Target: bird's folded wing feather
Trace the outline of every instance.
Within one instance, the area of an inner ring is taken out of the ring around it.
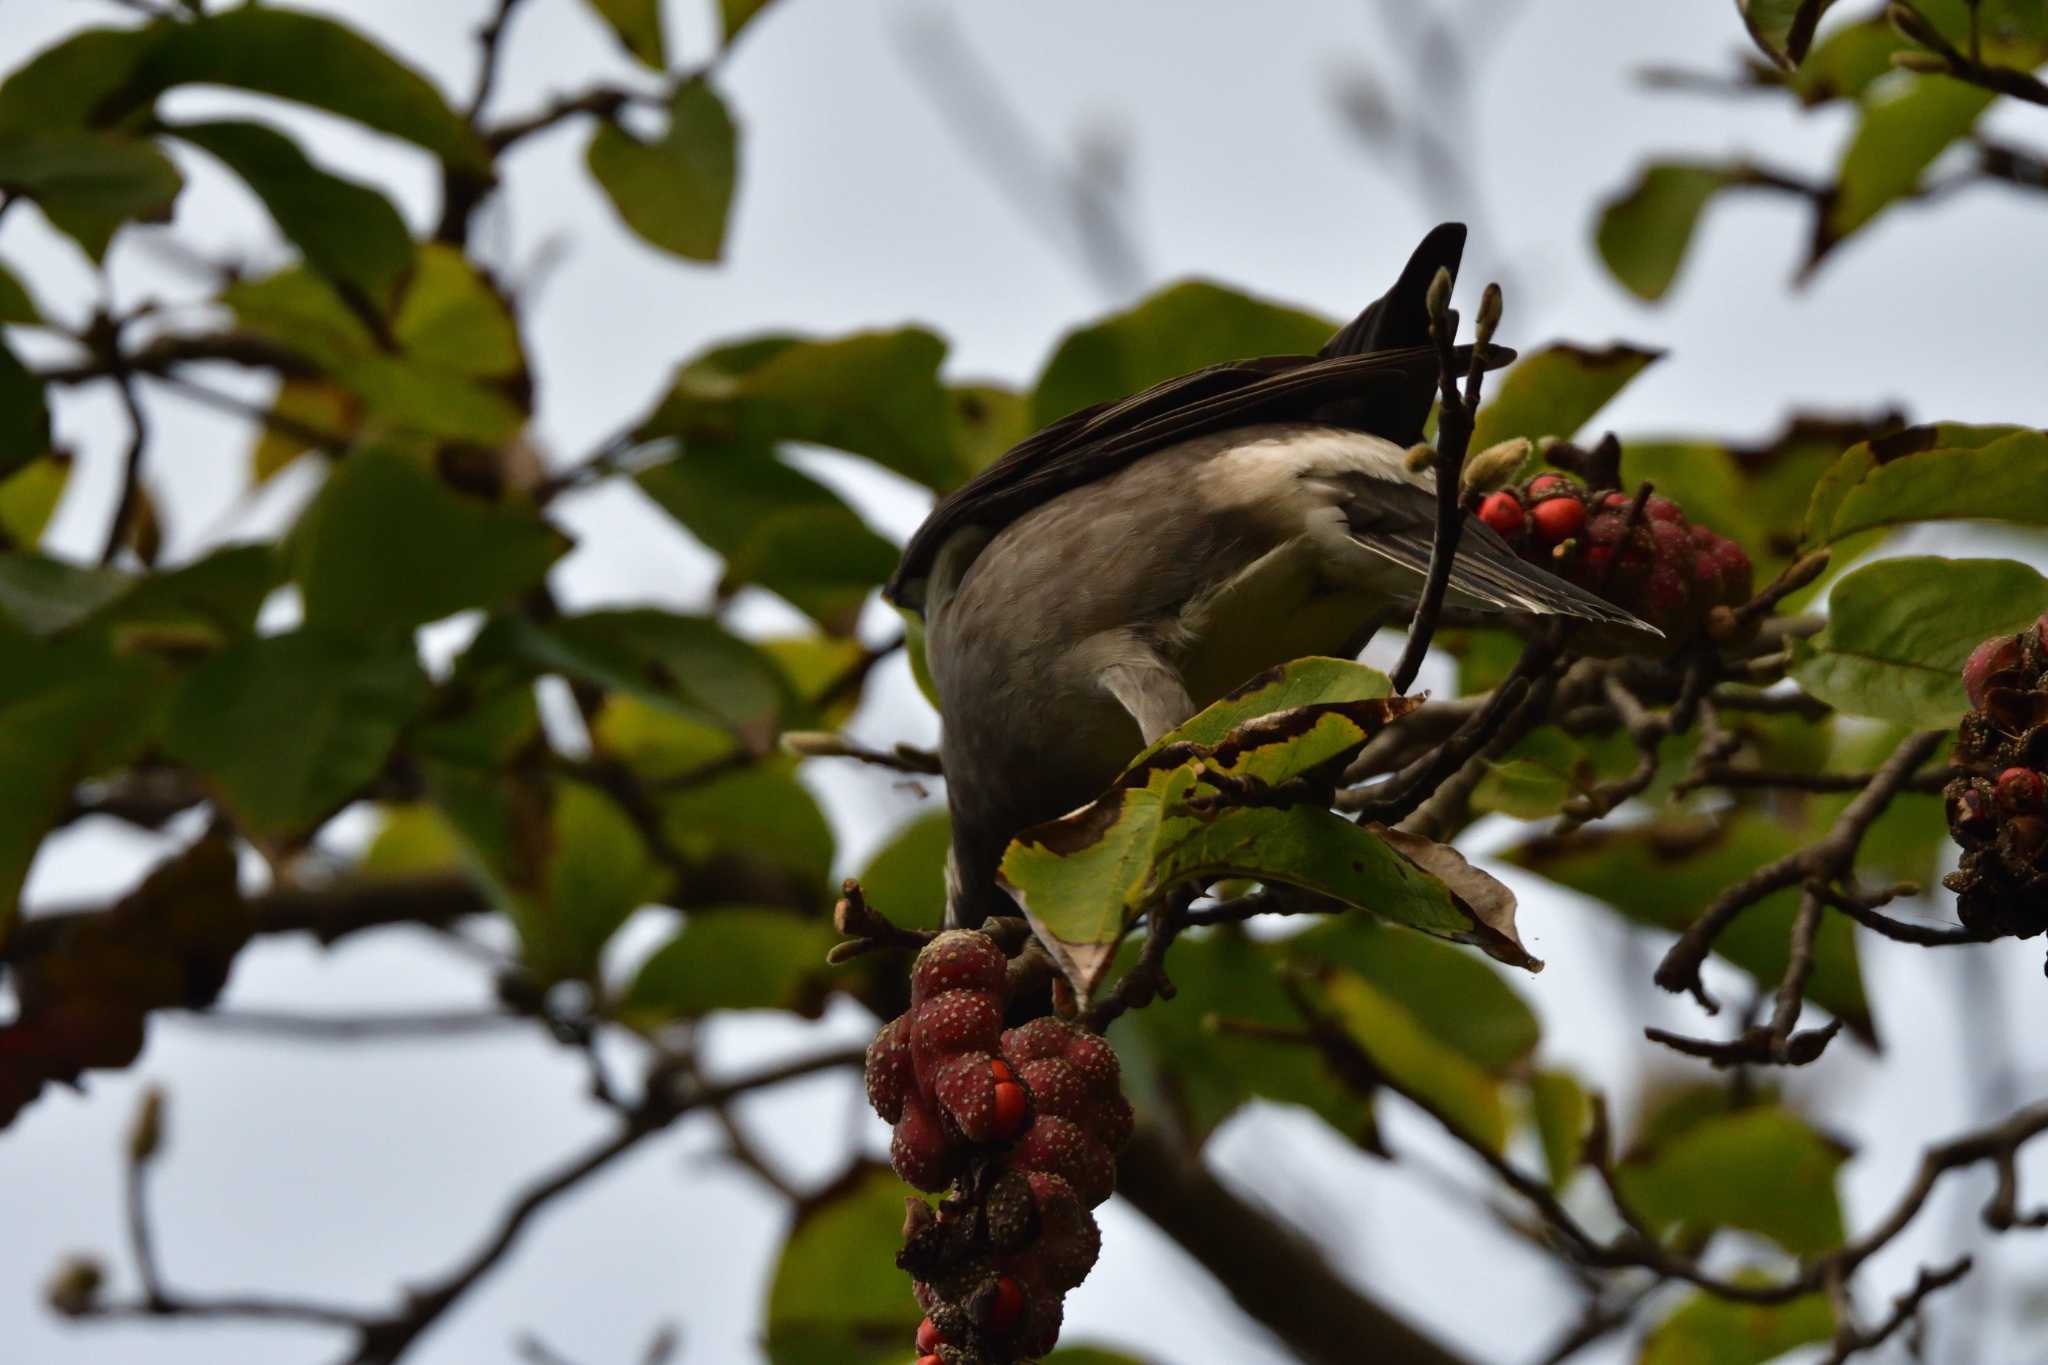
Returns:
[[[1416,387],[1434,385],[1439,360],[1433,347],[1414,346],[1357,355],[1269,357],[1224,363],[1169,380],[1127,398],[1085,408],[1046,427],[1012,448],[976,477],[941,500],[911,540],[885,592],[893,601],[918,606],[917,584],[928,576],[938,551],[956,531],[972,525],[995,531],[1058,495],[1113,474],[1144,455],[1192,438],[1245,425],[1293,421],[1327,421],[1341,407],[1346,425],[1371,431],[1375,395],[1383,395],[1390,408],[1407,408]],[[1489,347],[1483,361],[1490,370],[1514,359],[1511,349]],[[1470,347],[1459,347],[1454,362],[1461,369],[1470,364]]]

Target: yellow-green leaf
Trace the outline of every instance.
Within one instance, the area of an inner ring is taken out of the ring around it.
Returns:
[[[650,244],[689,259],[711,262],[721,257],[737,174],[738,132],[722,100],[710,83],[701,77],[681,84],[670,102],[668,127],[658,141],[645,142],[612,120],[601,121],[586,151],[586,165],[628,227]]]

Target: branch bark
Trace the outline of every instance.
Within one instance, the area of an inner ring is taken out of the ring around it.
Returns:
[[[1206,1268],[1243,1312],[1275,1334],[1307,1365],[1469,1365],[1467,1359],[1432,1339],[1335,1273],[1319,1250],[1295,1230],[1234,1194],[1155,1127],[1143,1126],[1121,1158],[1117,1191]]]

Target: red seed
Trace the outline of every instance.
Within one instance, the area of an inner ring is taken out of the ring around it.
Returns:
[[[1618,491],[1613,491],[1604,495],[1599,503],[1602,508],[1611,509],[1626,508],[1632,500],[1629,496]]]
[[[919,1351],[935,1358],[939,1347],[943,1344],[943,1340],[936,1326],[928,1316],[920,1322],[914,1343]]]
[[[1997,794],[2001,805],[2010,812],[2016,813],[2033,811],[2041,805],[2048,788],[2041,774],[2023,767],[2011,767],[2000,773],[1996,781]]]
[[[926,1354],[919,1357],[915,1365],[944,1365],[942,1358],[936,1354]]]
[[[1027,1121],[1029,1107],[1024,1088],[1013,1081],[1003,1081],[995,1085],[993,1099],[994,1110],[993,1135],[998,1142],[1012,1140],[1022,1132]]]
[[[991,1074],[998,1083],[1015,1080],[1014,1075],[1009,1066],[1002,1058],[993,1058],[990,1063]]]
[[[1556,497],[1537,503],[1529,513],[1537,536],[1546,543],[1554,545],[1578,533],[1586,523],[1586,508],[1574,497]]]
[[[1025,1293],[1015,1278],[1005,1275],[996,1280],[993,1293],[988,1300],[984,1324],[993,1333],[1006,1334],[1015,1329],[1021,1321],[1025,1306]]]
[[[1528,495],[1533,500],[1568,492],[1571,486],[1569,481],[1560,475],[1548,474],[1535,478],[1528,486]]]
[[[1520,530],[1524,522],[1524,513],[1521,504],[1512,493],[1502,491],[1490,495],[1480,502],[1478,511],[1479,519],[1501,536],[1512,536]]]

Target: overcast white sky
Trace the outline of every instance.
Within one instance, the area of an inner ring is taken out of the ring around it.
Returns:
[[[1823,166],[1848,127],[1838,113],[1800,121],[1771,101],[1723,104],[1641,91],[1631,74],[1649,63],[1718,64],[1741,46],[1732,0],[1650,5],[1631,0],[1467,4],[1490,43],[1471,103],[1477,134],[1459,156],[1486,209],[1473,263],[1509,270],[1508,342],[1625,337],[1672,351],[1614,406],[1607,421],[1625,431],[1764,434],[1796,398],[1841,409],[1907,400],[1916,416],[2048,423],[2037,321],[2048,312],[2042,205],[1990,190],[1895,214],[1843,250],[1802,294],[1782,289],[1802,250],[1804,219],[1764,198],[1716,206],[1668,304],[1643,309],[1605,278],[1589,248],[1592,206],[1650,152],[1759,150],[1788,163]],[[135,1070],[43,1099],[0,1139],[0,1362],[47,1365],[326,1361],[341,1343],[299,1330],[170,1326],[75,1331],[48,1317],[34,1291],[60,1252],[119,1253],[118,1137],[144,1080],[172,1091],[172,1143],[157,1185],[161,1250],[176,1285],[379,1304],[468,1251],[511,1187],[606,1129],[568,1055],[526,1036],[329,1049],[232,1038],[169,1016]],[[912,0],[777,0],[719,77],[744,126],[743,181],[724,267],[691,268],[630,239],[582,174],[583,128],[558,130],[523,149],[486,237],[515,279],[551,255],[530,315],[544,446],[570,459],[653,399],[674,361],[713,339],[790,326],[822,332],[923,321],[953,339],[952,373],[1027,382],[1062,330],[1113,303],[971,163],[906,70],[900,38]],[[1420,0],[1294,0],[1290,3],[1043,1],[955,7],[967,38],[1048,147],[1108,127],[1130,150],[1129,215],[1149,285],[1198,273],[1338,315],[1376,294],[1434,216],[1411,171],[1374,159],[1347,135],[1328,98],[1334,72],[1372,70],[1404,115],[1425,106],[1399,71],[1382,10]],[[422,1365],[511,1360],[514,1333],[530,1329],[587,1365],[634,1361],[658,1321],[681,1323],[690,1365],[747,1363],[782,1212],[745,1175],[706,1162],[716,1135],[688,1125],[542,1219],[518,1252],[413,1354]],[[1326,1238],[1346,1270],[1481,1361],[1529,1359],[1573,1311],[1555,1276],[1414,1170],[1362,1163],[1302,1116],[1260,1111],[1227,1128],[1211,1150],[1230,1176]],[[1854,1218],[1888,1203],[1926,1142],[1972,1121],[1972,1040],[2009,1031],[2023,1066],[2011,1083],[2038,1094],[2048,1022],[2037,947],[2008,944],[1964,962],[1866,941],[1865,968],[1891,1050],[1880,1067],[1843,1045],[1794,1087],[1829,1098],[1864,1151],[1846,1177]],[[1069,1301],[1069,1338],[1115,1342],[1182,1365],[1284,1361],[1171,1246],[1112,1203],[1101,1268]],[[1604,915],[1522,879],[1525,933],[1550,970],[1519,985],[1546,1016],[1548,1053],[1605,1078],[1663,1065],[1640,1025],[1698,1019],[1615,980],[1626,942]],[[473,966],[402,932],[327,951],[270,943],[244,956],[227,1004],[333,1010],[481,1004],[486,987]],[[292,477],[251,506],[241,499],[246,437],[232,422],[155,395],[171,554],[278,525],[310,488]],[[712,565],[629,492],[613,490],[564,509],[583,542],[557,573],[570,603],[701,603]],[[581,0],[532,0],[513,24],[495,110],[516,113],[597,78],[634,76]],[[359,0],[319,5],[389,42],[449,88],[468,90],[483,0]],[[754,1101],[747,1114],[794,1172],[822,1177],[839,1161],[838,1133],[882,1137],[849,1081],[827,1078]],[[109,826],[61,839],[33,869],[32,903],[71,902],[120,890],[169,845]],[[97,543],[122,432],[106,394],[61,403],[59,431],[84,457],[54,539],[72,552]],[[430,170],[415,152],[316,115],[289,114],[323,161],[381,182],[420,228],[434,211]],[[82,319],[97,290],[82,258],[24,206],[0,225],[0,254],[59,317]],[[218,254],[276,250],[248,195],[192,157],[176,235]],[[817,775],[855,868],[919,799],[867,772]],[[770,1017],[722,1024],[715,1050],[726,1065],[861,1038],[871,1024],[846,1009],[812,1027]],[[0,0],[0,68],[81,24],[128,22],[105,0]],[[858,722],[868,737],[929,742],[936,724],[899,670],[889,672]],[[116,248],[119,297],[195,294],[141,233]],[[924,511],[906,487],[827,464],[884,531],[900,538]],[[1895,1289],[1969,1209],[1951,1198],[1877,1271]],[[710,44],[709,0],[668,0],[671,48],[687,62]],[[1412,1115],[1391,1113],[1390,1138],[1461,1181],[1470,1175]],[[2002,1296],[2046,1289],[2037,1252],[2006,1256]],[[221,92],[183,92],[175,111],[251,106]],[[623,949],[642,952],[664,926],[646,916]],[[747,619],[769,629],[789,618],[765,601]],[[463,638],[455,625],[431,633],[438,652]]]

